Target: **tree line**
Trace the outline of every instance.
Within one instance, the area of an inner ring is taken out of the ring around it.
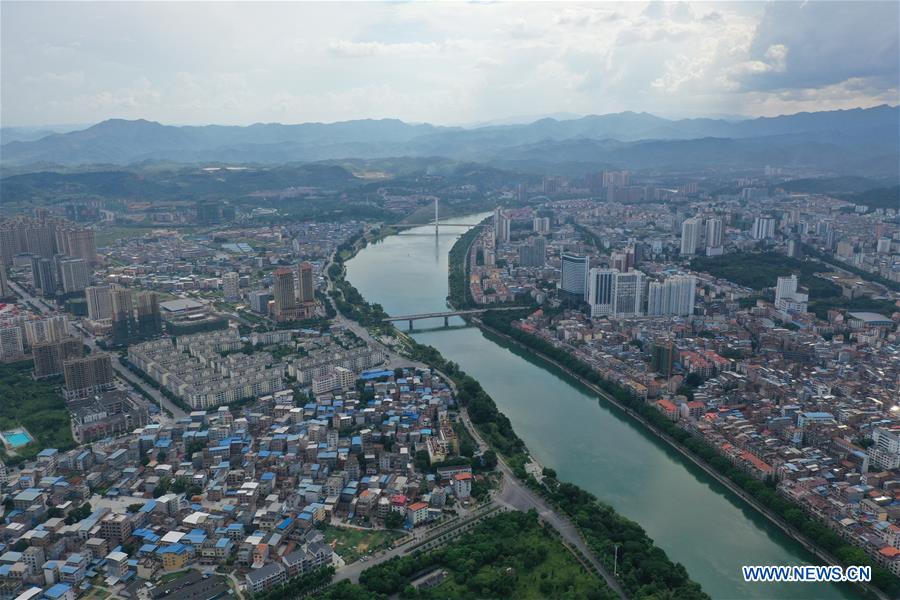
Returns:
[[[654,427],[694,454],[774,513],[781,517],[820,548],[834,556],[845,566],[854,565],[871,566],[873,575],[872,584],[893,597],[900,595],[900,580],[886,569],[876,564],[872,558],[860,548],[844,540],[833,530],[804,511],[801,506],[778,493],[774,480],[760,481],[732,463],[706,441],[678,426],[657,410],[616,383],[604,379],[591,366],[561,349],[512,325],[512,319],[517,317],[508,313],[488,312],[481,319],[486,325],[503,333],[531,349],[557,362],[576,375],[597,386],[642,417]]]

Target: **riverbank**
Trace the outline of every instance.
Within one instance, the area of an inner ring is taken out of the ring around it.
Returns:
[[[640,414],[614,397],[594,383],[579,375],[567,366],[543,353],[534,346],[530,346],[479,320],[474,318],[480,328],[528,352],[533,356],[553,366],[595,393],[602,399],[613,405],[641,425],[655,436],[717,481],[766,518],[772,523],[818,558],[829,564],[848,564],[820,547],[787,522],[782,517],[755,498],[725,475],[670,436],[662,431]],[[883,600],[890,600],[890,596],[874,586],[860,584],[865,591]]]
[[[571,517],[587,547],[598,554],[600,561],[611,570],[618,566],[618,581],[632,599],[658,597],[665,592],[687,600],[698,600],[709,597],[697,582],[691,579],[682,565],[671,561],[663,549],[658,547],[639,524],[617,513],[613,507],[601,502],[589,493],[567,483],[567,489],[578,491],[593,527],[587,529],[571,515],[548,513],[556,522],[567,523]],[[458,365],[444,358],[437,349],[421,344],[397,332],[394,337],[407,340],[409,356],[447,374],[457,387],[459,400],[475,427],[475,431],[510,464],[510,477],[527,490],[531,479],[524,468],[529,459],[527,448],[515,432],[509,420],[479,383],[460,369]],[[384,313],[379,304],[370,305],[354,286],[345,279],[345,270],[341,264],[328,272],[334,276],[336,305],[347,317],[361,316],[367,324],[374,325]],[[615,564],[617,549],[628,549],[628,559],[619,556],[619,563]],[[354,252],[359,251],[365,242],[353,243]],[[546,502],[547,509],[559,512],[552,503]],[[349,261],[351,257],[345,254],[337,262]],[[386,326],[378,323],[379,329]]]
[[[888,571],[880,567],[860,549],[843,541],[832,531],[803,512],[801,507],[754,480],[742,473],[739,478],[734,475],[734,465],[728,465],[724,473],[707,461],[719,462],[724,459],[709,444],[661,417],[657,411],[642,401],[640,407],[645,414],[641,414],[615,395],[631,396],[614,382],[592,380],[600,377],[590,366],[571,356],[565,355],[566,365],[542,351],[543,340],[514,328],[511,324],[514,315],[488,312],[481,317],[471,317],[468,321],[518,347],[552,365],[622,411],[646,430],[717,481],[819,559],[831,564],[856,565],[868,565],[873,567],[873,583],[858,585],[866,593],[887,600],[886,592],[895,598],[900,592],[900,582]],[[472,241],[460,238],[450,251],[449,273],[459,272],[468,273]],[[677,439],[649,420],[648,416],[669,429],[676,429]],[[451,301],[468,300],[466,293],[451,296]],[[790,523],[780,515],[791,511],[795,524]],[[485,321],[496,321],[495,325],[502,323],[507,331],[501,331]],[[565,352],[557,348],[550,348],[550,352],[560,354]],[[579,373],[571,368],[570,362],[577,364]],[[807,529],[815,540],[802,531]],[[697,438],[686,441],[685,436]],[[591,378],[585,377],[582,373],[588,373]],[[614,388],[609,391],[602,386]]]

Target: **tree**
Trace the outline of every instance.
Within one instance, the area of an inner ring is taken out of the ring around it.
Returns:
[[[430,461],[428,453],[426,450],[420,450],[416,452],[414,460],[415,467],[417,471],[427,471],[430,466]]]
[[[385,527],[388,529],[397,529],[403,527],[404,519],[401,513],[398,511],[391,510],[388,514],[385,519]]]

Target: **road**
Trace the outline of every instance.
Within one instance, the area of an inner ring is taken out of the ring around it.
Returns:
[[[120,363],[117,356],[113,354],[112,359],[112,365],[119,377],[126,381],[134,387],[143,391],[150,395],[156,403],[172,413],[172,418],[176,420],[190,416],[186,411],[176,405],[155,388],[144,382],[136,375]],[[79,327],[79,329],[84,335],[84,343],[91,347],[92,351],[102,350],[97,348],[95,337]],[[168,420],[168,416],[163,414],[159,416],[163,420]]]
[[[143,390],[153,398],[156,403],[170,411],[175,419],[187,417],[188,413],[173,403],[154,388],[148,385],[120,363],[117,356],[112,355],[112,365],[119,377],[137,389]],[[41,299],[34,297],[14,281],[9,280],[10,287],[24,300],[36,307],[43,315],[56,311]],[[96,344],[96,338],[76,323],[74,326],[83,334],[83,342],[90,347],[92,352],[100,350]],[[164,414],[159,417],[165,421],[169,418]]]
[[[560,534],[564,541],[581,553],[604,579],[609,587],[623,600],[627,597],[624,591],[616,580],[607,570],[590,549],[574,525],[566,518],[558,513],[543,499],[518,479],[503,459],[498,456],[498,468],[504,476],[500,495],[495,496],[495,501],[504,506],[522,511],[535,510],[543,521],[552,527]],[[466,409],[462,408],[460,413],[464,424],[483,452],[488,447],[471,421]]]
[[[523,511],[534,509],[543,521],[557,531],[565,542],[584,556],[615,593],[624,600],[627,596],[617,581],[597,558],[571,522],[558,513],[539,496],[518,479],[502,458],[498,456],[498,468],[503,476],[501,492],[495,496],[493,501],[508,508]],[[356,584],[361,572],[369,567],[403,554],[406,547],[402,546],[378,555],[365,562],[358,561],[341,569],[336,576],[336,580],[349,579]],[[381,344],[378,340],[374,339],[365,328],[338,312],[335,321],[350,329],[367,342]],[[471,421],[466,409],[462,406],[460,413],[463,422],[483,453],[489,446],[484,441]],[[402,357],[385,347],[393,363],[397,361],[405,365],[414,364],[421,367],[428,366]],[[455,395],[457,394],[456,386],[451,378],[435,369],[443,379],[449,383]],[[333,283],[327,273],[327,264],[325,270],[329,292],[333,288]]]

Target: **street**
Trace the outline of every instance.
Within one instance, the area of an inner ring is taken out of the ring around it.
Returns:
[[[187,412],[177,406],[164,396],[156,389],[144,382],[120,363],[117,356],[113,353],[111,363],[118,376],[133,387],[144,391],[152,397],[156,403],[171,412],[175,420],[189,416]],[[43,314],[49,314],[54,310],[42,300],[33,296],[15,282],[9,279],[9,285],[23,300],[36,307]],[[92,353],[100,350],[96,344],[96,340],[94,336],[77,324],[72,324],[83,336],[83,343],[90,347]],[[169,416],[164,413],[159,416],[162,421],[169,421]]]

